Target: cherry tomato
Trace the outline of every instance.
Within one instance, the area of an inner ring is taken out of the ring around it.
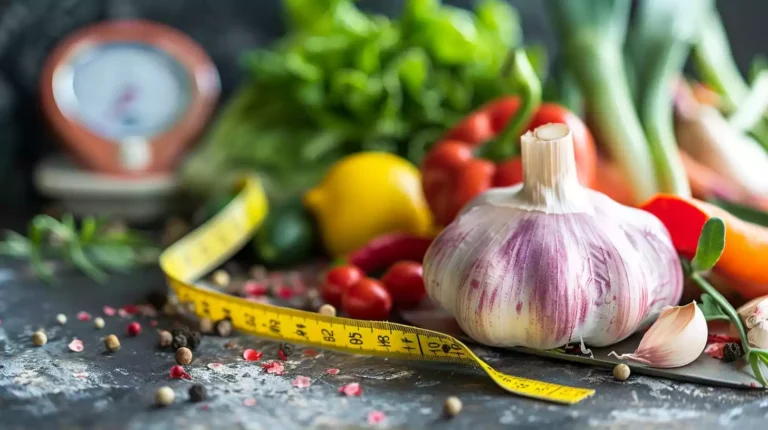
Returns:
[[[404,308],[412,308],[418,305],[422,299],[426,296],[426,292],[423,277],[423,269],[421,264],[404,260],[393,265],[385,274],[381,280],[391,295],[393,301],[396,306]]]
[[[321,289],[321,294],[325,302],[336,306],[340,306],[342,301],[342,297],[345,291],[362,279],[365,275],[360,269],[354,266],[340,266],[332,269],[326,274],[324,283]]]
[[[345,291],[342,300],[342,309],[352,318],[370,320],[385,320],[389,315],[392,305],[392,299],[388,291],[380,281],[369,278],[364,278]]]

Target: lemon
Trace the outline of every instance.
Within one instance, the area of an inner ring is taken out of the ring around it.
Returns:
[[[325,247],[334,257],[341,257],[359,248],[375,237],[388,233],[400,232],[425,235],[432,232],[432,218],[422,191],[420,171],[406,160],[395,155],[382,152],[362,152],[345,157],[334,164],[319,185],[304,194],[304,204],[316,217]]]

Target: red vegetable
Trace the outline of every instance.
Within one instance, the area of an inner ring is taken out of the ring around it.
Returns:
[[[401,233],[395,233],[380,236],[372,240],[363,247],[355,251],[349,256],[348,261],[368,274],[388,268],[398,261],[408,261],[421,262],[433,240],[431,237],[419,236]]]
[[[498,151],[487,159],[478,157],[477,152],[485,149],[484,144],[502,134],[520,106],[520,100],[516,97],[505,97],[480,108],[448,133],[443,140],[434,145],[423,161],[421,168],[424,194],[437,222],[441,225],[449,224],[464,205],[481,192],[493,187],[511,186],[522,181],[523,175],[521,156],[506,157],[503,150],[500,157]],[[584,186],[591,187],[595,182],[597,154],[592,135],[581,119],[565,108],[555,104],[543,103],[524,123],[523,132],[548,123],[566,123],[572,132],[579,179]],[[499,140],[489,145],[498,146],[504,143]],[[516,146],[520,133],[515,133],[514,140]]]
[[[392,307],[392,299],[389,293],[381,282],[377,280],[369,278],[364,278],[347,290],[343,296],[342,303],[343,310],[352,318],[370,320],[384,320],[388,317]]]
[[[340,307],[343,294],[348,289],[362,279],[365,275],[360,269],[354,266],[340,266],[332,269],[327,273],[321,291],[322,296],[325,302]]]
[[[391,295],[395,305],[402,308],[411,308],[417,306],[426,295],[423,277],[423,269],[421,264],[413,262],[403,261],[397,263],[390,268],[381,280]]]

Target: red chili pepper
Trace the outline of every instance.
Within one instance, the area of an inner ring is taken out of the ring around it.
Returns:
[[[561,106],[549,103],[540,104],[541,94],[540,85],[524,53],[515,56],[516,74],[522,85],[523,97],[511,96],[498,99],[487,104],[471,114],[446,134],[443,140],[434,145],[423,161],[421,168],[424,194],[436,220],[440,225],[446,225],[452,221],[464,205],[477,195],[493,187],[511,186],[523,181],[522,159],[517,153],[519,136],[526,131],[550,123],[564,123],[571,129],[579,178],[584,186],[592,186],[596,174],[597,154],[592,135],[581,119],[575,114]]]
[[[421,263],[427,250],[433,241],[432,237],[427,237],[401,233],[394,233],[377,237],[361,248],[353,252],[348,259],[349,264],[354,265],[368,274],[389,268],[390,266],[399,261],[412,261]]]

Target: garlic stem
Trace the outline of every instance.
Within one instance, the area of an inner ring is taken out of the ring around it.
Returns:
[[[572,137],[570,130],[565,124],[551,123],[539,127],[532,132],[528,132],[521,137],[523,164],[525,168],[522,194],[532,206],[547,213],[562,213],[589,212],[591,207],[583,187],[578,181]]]

